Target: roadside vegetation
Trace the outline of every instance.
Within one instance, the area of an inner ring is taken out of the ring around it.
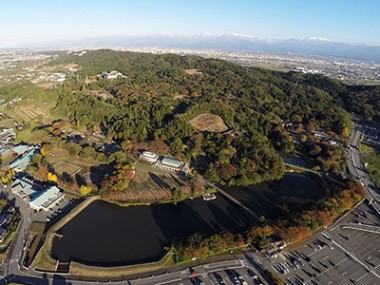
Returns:
[[[0,244],[0,261],[3,262],[7,255],[10,248],[12,242],[16,234],[16,231],[20,221],[20,214],[18,210],[14,208],[13,203],[5,198],[0,196],[0,216],[2,219],[1,231]]]
[[[306,207],[302,210],[292,210],[285,212],[281,218],[273,221],[266,221],[264,217],[260,218],[259,224],[244,232],[240,233],[223,232],[208,236],[197,233],[193,234],[186,240],[174,243],[177,262],[191,261],[194,258],[203,259],[213,255],[241,248],[247,247],[251,245],[260,250],[268,248],[271,243],[278,241],[286,241],[288,244],[300,242],[309,237],[315,231],[321,228],[330,226],[334,220],[347,211],[351,210],[355,204],[362,200],[365,196],[365,192],[362,186],[350,181],[346,182],[344,187],[339,183],[333,183],[329,180],[331,195],[327,197],[315,205]]]
[[[380,187],[380,155],[379,151],[372,147],[365,145],[361,148],[363,162],[368,173],[371,178],[371,179],[375,184],[378,187]]]

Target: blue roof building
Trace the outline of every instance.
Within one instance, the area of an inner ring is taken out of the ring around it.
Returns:
[[[10,168],[18,172],[20,172],[24,170],[32,159],[33,155],[37,153],[38,153],[39,150],[37,148],[33,148],[31,149],[20,157],[19,157],[16,159],[11,163],[9,165]]]
[[[23,145],[22,144],[15,146],[13,149],[13,151],[19,155],[23,154],[29,149],[29,145]]]

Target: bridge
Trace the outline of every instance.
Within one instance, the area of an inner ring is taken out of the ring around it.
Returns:
[[[227,192],[216,186],[214,186],[218,192],[233,203],[239,206],[251,214],[254,218],[258,219],[259,218],[258,215],[251,210],[237,199]]]

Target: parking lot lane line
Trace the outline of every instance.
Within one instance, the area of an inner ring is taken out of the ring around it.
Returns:
[[[351,258],[352,258],[363,266],[369,271],[373,273],[374,275],[380,279],[380,275],[370,269],[367,265],[362,262],[357,258],[353,255],[349,253],[344,249],[346,248],[344,248],[333,240],[332,242],[337,246],[343,250],[343,251],[348,253]]]

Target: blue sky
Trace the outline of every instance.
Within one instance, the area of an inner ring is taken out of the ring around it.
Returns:
[[[52,42],[56,40],[86,38],[120,35],[140,35],[163,34],[189,35],[208,33],[212,34],[229,33],[238,33],[258,37],[287,39],[292,38],[321,37],[337,41],[359,44],[380,45],[380,0],[230,0],[101,0],[8,0],[0,1],[1,16],[0,21],[0,47],[7,47],[30,42]]]

